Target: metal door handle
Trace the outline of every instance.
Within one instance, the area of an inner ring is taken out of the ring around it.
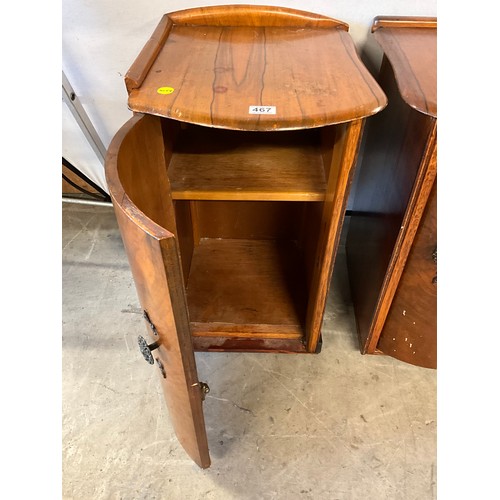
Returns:
[[[145,360],[150,364],[154,364],[154,361],[152,353],[153,350],[159,347],[160,343],[161,342],[157,341],[153,343],[148,345],[146,340],[141,336],[138,336],[138,342],[139,348]]]

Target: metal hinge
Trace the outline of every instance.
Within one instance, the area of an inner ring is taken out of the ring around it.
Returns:
[[[201,395],[202,401],[204,401],[206,396],[210,391],[210,388],[207,383],[203,382],[198,382],[192,385],[193,386],[199,386],[199,387],[201,391]]]

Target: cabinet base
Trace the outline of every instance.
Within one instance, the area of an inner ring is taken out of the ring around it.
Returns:
[[[192,337],[193,345],[195,351],[236,352],[260,352],[291,353],[308,353],[306,346],[302,340],[294,339],[258,339],[229,337]],[[319,340],[315,354],[320,353],[323,341]]]

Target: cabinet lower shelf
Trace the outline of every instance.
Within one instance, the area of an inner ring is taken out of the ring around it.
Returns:
[[[194,249],[187,286],[187,297],[192,337],[221,337],[301,340],[305,338],[304,328],[307,303],[307,289],[301,254],[296,242],[285,240],[255,240],[206,238],[200,240],[200,244]]]

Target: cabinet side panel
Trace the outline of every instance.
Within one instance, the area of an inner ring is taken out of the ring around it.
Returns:
[[[436,186],[435,182],[423,216],[395,294],[377,346],[383,353],[412,364],[429,368],[437,368],[437,284],[436,280],[437,270],[433,255],[437,247],[437,205]]]
[[[324,203],[318,240],[309,294],[309,299],[306,322],[307,348],[309,352],[314,352],[318,345],[328,291],[343,224],[346,206],[365,120],[357,120],[341,126],[337,130],[327,185],[327,190]]]
[[[177,232],[177,237],[181,256],[184,281],[187,287],[194,248],[194,230],[192,218],[192,213],[189,201],[182,201],[176,200],[174,204]]]
[[[311,289],[314,273],[319,238],[324,207],[324,202],[306,203],[302,219],[299,245],[302,251],[306,273],[306,277],[308,290]],[[321,129],[321,156],[323,167],[324,177],[328,180],[331,167],[336,137],[337,137],[341,128],[338,126],[329,126]]]
[[[365,147],[353,198],[352,211],[346,243],[347,262],[351,292],[362,353],[374,352],[378,338],[373,338],[372,331],[375,311],[381,298],[381,292],[396,244],[401,235],[402,225],[410,197],[420,168],[429,135],[434,125],[433,120],[409,108],[402,100],[398,93],[392,69],[384,58],[380,76],[380,82],[389,99],[389,107],[368,120]]]
[[[338,126],[330,126],[321,128],[321,153],[323,162],[323,166],[325,177],[325,179],[328,179],[331,165],[332,163],[332,157],[334,149],[335,140],[340,129]]]
[[[319,236],[321,229],[321,224],[324,206],[324,202],[315,202],[313,203],[308,203],[305,207],[302,224],[302,228],[299,245],[301,249],[304,263],[307,287],[310,291],[312,285],[315,269],[315,261],[317,253]]]

